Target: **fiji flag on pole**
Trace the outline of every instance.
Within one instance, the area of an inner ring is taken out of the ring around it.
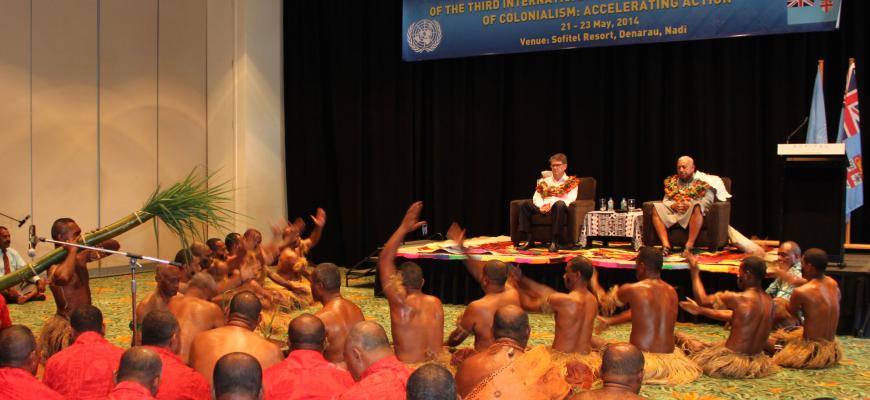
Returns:
[[[863,205],[863,173],[861,149],[860,122],[855,66],[854,59],[850,59],[843,104],[841,112],[837,143],[845,143],[848,164],[846,174],[846,219],[848,222],[851,212]]]
[[[828,143],[828,138],[823,90],[823,60],[819,60],[814,87],[811,107],[809,117],[809,125],[807,131],[806,143]]]

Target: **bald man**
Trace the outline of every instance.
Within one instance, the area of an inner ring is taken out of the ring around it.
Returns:
[[[352,386],[354,381],[351,375],[345,370],[337,367],[322,356],[326,337],[326,331],[323,322],[313,315],[306,313],[298,316],[290,322],[288,330],[288,340],[291,351],[285,360],[267,369],[263,375],[263,383],[266,399],[285,399],[289,400],[302,399],[314,400],[319,399],[329,399]]]
[[[345,339],[351,329],[355,324],[364,320],[363,313],[357,305],[343,297],[340,292],[341,279],[336,264],[324,263],[316,267],[312,279],[312,293],[315,300],[320,302],[324,306],[314,314],[322,320],[326,328],[327,342],[324,352],[326,359],[342,367],[346,366],[344,356]]]
[[[528,353],[525,351],[531,331],[527,313],[517,305],[508,305],[498,308],[493,316],[492,334],[495,339],[490,347],[471,356],[460,365],[455,376],[458,394],[464,399],[479,400],[498,398],[500,394],[510,394],[511,398],[534,400],[551,400],[562,399],[572,390],[561,374],[561,367],[552,365],[548,350],[543,347],[537,347]]]
[[[685,355],[681,349],[675,346],[674,328],[678,311],[678,298],[675,288],[660,278],[663,259],[662,253],[653,247],[645,246],[638,251],[635,261],[636,276],[639,282],[625,284],[611,289],[610,293],[605,293],[598,282],[597,274],[593,275],[591,286],[596,293],[604,313],[609,315],[618,307],[628,305],[629,309],[615,316],[609,317],[599,317],[600,324],[595,330],[599,333],[610,326],[631,322],[630,343],[643,351],[646,360],[645,383],[656,384],[685,384],[693,381],[701,375],[701,369]]]
[[[394,400],[404,400],[407,381],[412,371],[396,357],[388,341],[385,330],[378,323],[367,321],[356,323],[349,333],[345,343],[344,358],[351,373],[356,381],[354,385],[336,398],[340,400],[365,399]]]
[[[0,330],[0,398],[11,400],[30,400],[34,399],[59,400],[65,399],[60,394],[51,389],[35,378],[40,360],[37,349],[35,339],[30,329],[22,325],[13,325]]]
[[[116,376],[117,384],[108,396],[107,400],[146,400],[155,399],[158,390],[162,368],[162,363],[158,354],[144,347],[133,347],[124,352]]]
[[[449,359],[449,354],[442,350],[444,333],[444,310],[439,298],[421,292],[424,282],[421,267],[411,262],[404,263],[401,268],[401,272],[397,273],[395,262],[397,250],[406,235],[415,230],[425,222],[418,222],[423,202],[415,202],[407,211],[400,225],[384,246],[378,259],[378,269],[380,280],[390,308],[391,328],[397,356],[402,361],[408,363],[417,363],[434,360],[438,355],[445,354],[445,359]]]
[[[225,325],[225,318],[224,311],[216,304],[210,301],[216,294],[216,285],[211,275],[205,272],[197,272],[187,284],[187,291],[184,296],[176,296],[171,299],[168,306],[169,311],[174,315],[180,326],[180,346],[178,354],[184,363],[188,363],[190,355],[190,350],[194,337],[201,332]]]
[[[263,398],[262,373],[261,364],[251,355],[241,352],[234,352],[222,356],[216,363],[214,370],[214,399],[219,400],[258,400]]]
[[[228,310],[227,325],[200,333],[195,338],[191,347],[189,364],[213,384],[211,380],[215,363],[224,355],[234,352],[245,352],[256,358],[263,368],[267,368],[278,363],[283,359],[283,355],[278,346],[267,340],[254,331],[260,321],[260,314],[262,306],[256,295],[248,291],[238,292],[232,299]]]
[[[141,334],[140,329],[142,322],[147,314],[151,311],[156,310],[168,310],[168,305],[172,299],[178,295],[179,288],[182,272],[178,267],[166,264],[159,264],[155,276],[155,280],[157,284],[153,292],[151,293],[136,306],[136,322],[137,329],[136,335],[132,339],[134,346],[141,344]]]
[[[686,156],[682,156],[677,161],[676,167],[677,173],[665,179],[664,184],[664,197],[662,203],[655,203],[655,209],[652,215],[652,223],[662,245],[664,255],[670,255],[672,247],[667,234],[667,229],[677,223],[684,228],[688,228],[688,237],[684,247],[692,250],[703,223],[703,217],[716,198],[716,191],[710,184],[696,175],[696,170],[693,158]]]
[[[449,370],[438,364],[431,363],[421,366],[412,373],[407,382],[407,400],[460,400],[456,391],[456,384],[453,376]]]
[[[633,345],[626,343],[607,344],[603,352],[600,370],[603,387],[599,389],[577,393],[570,398],[570,400],[612,400],[635,399],[644,399],[639,393],[643,382],[644,360],[643,353]]]

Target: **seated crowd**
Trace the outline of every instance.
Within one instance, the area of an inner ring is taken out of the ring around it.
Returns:
[[[304,256],[318,241],[327,215],[318,209],[313,235],[301,240],[299,222],[275,230],[275,240],[266,244],[256,230],[191,245],[175,258],[185,266],[160,265],[155,275],[157,286],[136,308],[131,348],[122,349],[104,339],[105,323],[100,309],[88,303],[69,310],[67,340],[45,361],[41,381],[35,378],[44,355],[32,330],[17,324],[0,330],[0,398],[7,399],[294,399],[609,399],[638,398],[642,384],[678,384],[691,382],[703,374],[716,378],[747,379],[767,376],[782,368],[825,368],[837,364],[843,354],[835,335],[839,312],[840,292],[835,281],[825,275],[827,255],[818,249],[801,250],[794,242],[783,242],[775,282],[764,291],[765,261],[750,256],[741,263],[738,275],[739,292],[706,293],[695,257],[686,251],[694,294],[681,302],[672,286],[661,279],[662,251],[642,246],[636,257],[637,281],[606,289],[599,284],[597,271],[589,260],[579,255],[566,263],[564,281],[569,293],[561,293],[522,274],[519,268],[497,261],[480,262],[468,257],[466,267],[485,295],[469,304],[457,321],[455,329],[445,338],[445,315],[440,299],[421,292],[425,283],[419,266],[410,262],[395,266],[396,253],[404,237],[425,223],[418,220],[423,206],[419,201],[411,206],[378,257],[378,271],[390,311],[390,337],[380,324],[367,320],[361,308],[340,294],[341,274],[333,263],[311,266]],[[724,343],[706,343],[674,329],[679,309],[725,322],[730,334]],[[314,314],[302,313],[288,322],[286,344],[261,335],[263,309],[281,306],[300,309],[318,301],[322,307]],[[529,347],[530,327],[528,312],[553,313],[555,334],[552,346]],[[613,325],[631,323],[629,343],[610,343],[596,335]],[[447,235],[463,250],[464,230],[455,224]],[[458,348],[472,334],[475,342],[468,348]]]

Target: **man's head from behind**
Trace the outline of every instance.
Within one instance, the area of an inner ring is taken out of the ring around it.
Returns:
[[[742,289],[746,289],[752,287],[760,287],[763,279],[766,273],[766,265],[763,259],[753,256],[745,258],[741,263],[738,275],[738,286]]]
[[[663,263],[663,256],[661,252],[655,248],[650,246],[641,247],[636,256],[636,271],[637,279],[641,280],[660,276]]]
[[[692,158],[688,156],[682,156],[678,158],[676,166],[677,170],[677,174],[680,180],[686,180],[690,179],[693,175],[695,171],[695,166],[694,162]]]
[[[74,309],[70,316],[70,324],[73,331],[72,335],[74,339],[85,332],[95,332],[101,335],[105,334],[104,333],[103,316],[100,310],[96,307],[92,305],[84,305]]]
[[[36,373],[39,363],[39,358],[35,339],[30,329],[22,325],[13,325],[0,330],[0,368],[17,368],[22,369],[32,374]]]
[[[245,353],[236,352],[225,355],[219,359],[215,365],[213,374],[214,394],[215,399],[259,399],[263,398],[262,383],[262,369],[257,359]]]
[[[424,282],[422,270],[416,263],[410,262],[405,262],[400,267],[403,285],[409,290],[421,290],[423,286]]]
[[[319,318],[309,313],[305,313],[298,316],[291,321],[288,328],[288,340],[291,350],[312,350],[322,352],[326,336],[325,326]]]
[[[153,351],[140,346],[127,349],[122,356],[115,378],[116,383],[126,382],[130,381],[135,382],[149,389],[152,395],[156,395],[159,385],[160,376],[162,371],[162,362],[159,356]]]
[[[589,259],[582,256],[577,256],[567,263],[565,273],[563,277],[566,287],[573,290],[577,284],[584,284],[590,280],[594,271],[594,267]]]
[[[526,347],[530,333],[530,328],[528,314],[521,308],[515,305],[508,305],[500,308],[496,311],[493,320],[493,335],[495,339],[500,339],[505,338],[514,340],[523,347]]]
[[[312,288],[312,293],[315,300],[323,302],[325,295],[337,293],[340,289],[341,280],[338,268],[334,263],[321,263],[315,268],[311,284]]]
[[[483,273],[481,277],[481,285],[485,290],[487,286],[491,285],[497,288],[503,288],[508,278],[508,267],[504,262],[496,260],[491,260],[486,262],[483,269]]]
[[[142,345],[148,345],[166,348],[177,354],[180,349],[180,329],[178,321],[172,313],[164,310],[153,310],[146,315],[142,323],[141,330],[141,339]]]
[[[642,352],[633,345],[628,343],[617,343],[607,345],[602,355],[602,361],[600,374],[605,386],[618,387],[635,393],[639,392],[643,380],[644,362],[644,357]]]
[[[355,380],[359,380],[361,376],[369,366],[382,359],[393,354],[392,349],[387,338],[386,333],[382,326],[374,322],[368,321],[362,321],[355,324],[349,333],[346,339],[344,353],[344,358],[347,364],[348,368]]]
[[[197,289],[202,299],[209,300],[217,294],[216,284],[214,279],[208,272],[197,272],[188,282],[186,295],[191,295],[191,289],[193,288]]]
[[[406,395],[408,400],[457,400],[456,384],[453,375],[445,368],[437,364],[429,363],[415,370],[410,376],[406,385]]]
[[[260,314],[262,310],[262,304],[254,293],[250,291],[243,291],[234,295],[231,301],[228,309],[229,319],[246,323],[251,330],[255,329],[261,318]]]
[[[811,248],[806,251],[801,258],[802,262],[802,274],[805,279],[815,279],[824,277],[828,262],[828,256],[825,251],[817,248]]]

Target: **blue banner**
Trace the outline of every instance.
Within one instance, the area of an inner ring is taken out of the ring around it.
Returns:
[[[575,48],[692,40],[753,35],[832,30],[839,28],[840,0],[473,0],[403,0],[403,60],[410,61]]]

